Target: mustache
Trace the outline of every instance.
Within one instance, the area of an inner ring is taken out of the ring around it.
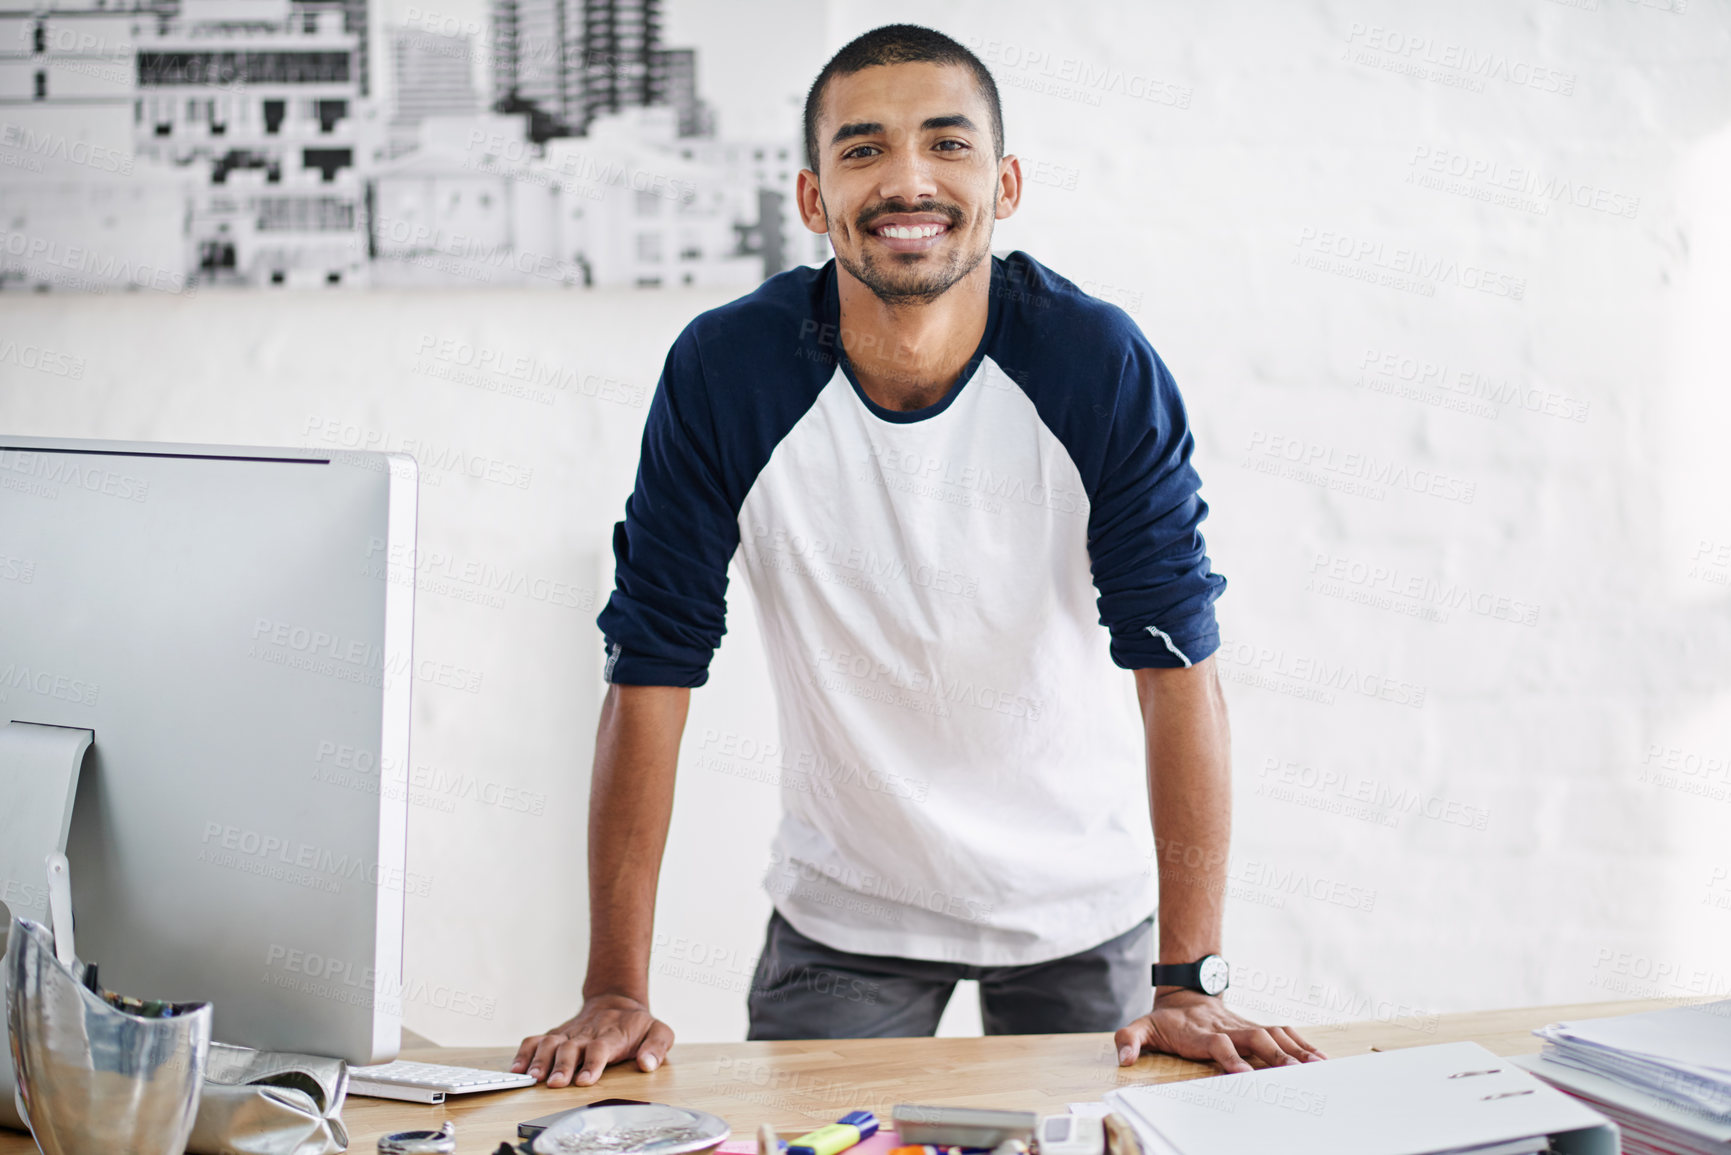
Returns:
[[[952,228],[959,226],[965,218],[965,214],[959,206],[927,199],[914,205],[900,205],[887,202],[862,211],[855,224],[860,231],[869,231],[876,221],[889,215],[916,213],[935,214],[945,216]]]

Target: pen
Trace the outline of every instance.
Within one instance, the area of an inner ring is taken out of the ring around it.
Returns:
[[[848,1113],[835,1123],[820,1128],[794,1140],[788,1146],[786,1155],[837,1155],[877,1132],[879,1124],[874,1114],[861,1110]]]
[[[758,1155],[783,1155],[789,1145],[779,1138],[768,1124],[761,1124],[758,1131]]]

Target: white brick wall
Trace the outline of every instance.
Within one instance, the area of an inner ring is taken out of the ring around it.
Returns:
[[[988,56],[1004,92],[1009,143],[1033,178],[1023,209],[998,236],[1133,311],[1185,389],[1198,438],[1212,556],[1232,583],[1222,603],[1238,787],[1228,944],[1245,1013],[1291,1023],[1430,1012],[1731,987],[1731,487],[1724,467],[1731,329],[1731,8],[1704,0],[1393,3],[1047,4],[951,4],[941,25]],[[480,694],[417,686],[415,760],[544,796],[539,815],[437,791],[412,811],[411,866],[435,875],[438,903],[410,899],[410,972],[478,994],[490,1015],[410,1002],[408,1025],[446,1042],[510,1042],[575,1008],[586,933],[581,881],[587,768],[599,685],[593,612],[515,594],[500,608],[464,600],[464,565],[486,563],[604,591],[608,534],[631,484],[641,408],[671,337],[717,294],[335,293],[9,299],[0,315],[0,428],[19,433],[299,444],[354,429],[533,470],[524,489],[449,475],[423,492],[422,550],[446,554],[445,585],[420,597],[417,651],[482,668]],[[743,992],[768,908],[757,884],[778,802],[745,758],[716,759],[724,733],[769,740],[775,724],[749,605],[736,603],[710,687],[695,696],[662,895],[655,1005],[687,1041],[743,1037]],[[577,373],[551,404],[444,377],[465,346],[530,357]],[[930,6],[830,3],[828,45],[891,19],[934,20]],[[22,366],[9,341],[36,343],[81,360],[79,378]],[[959,1006],[948,1028],[978,1026]]]

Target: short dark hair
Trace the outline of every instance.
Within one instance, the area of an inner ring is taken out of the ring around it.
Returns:
[[[989,109],[995,158],[1001,159],[1005,151],[1001,105],[997,87],[988,69],[973,52],[957,41],[933,29],[911,24],[893,24],[876,28],[852,40],[830,59],[811,86],[804,107],[804,130],[807,166],[815,173],[818,169],[819,144],[817,123],[824,91],[832,77],[850,75],[874,66],[921,62],[961,65],[971,70]]]

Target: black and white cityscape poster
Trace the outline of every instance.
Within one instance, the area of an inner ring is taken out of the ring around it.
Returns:
[[[827,260],[827,242],[800,225],[790,197],[801,161],[798,101],[822,42],[819,10],[774,2],[745,23],[704,0],[11,0],[0,0],[0,291],[67,292],[301,286],[736,287],[743,290],[790,266]]]

